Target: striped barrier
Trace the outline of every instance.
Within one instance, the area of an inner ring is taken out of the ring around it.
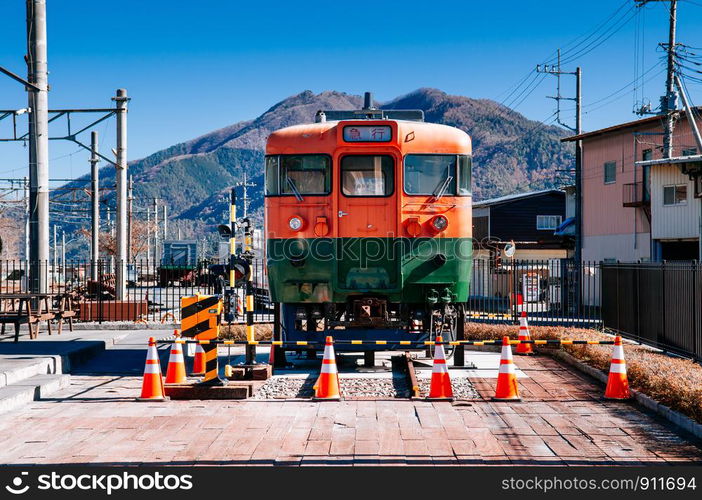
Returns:
[[[206,352],[214,353],[215,367],[215,377],[208,376],[209,367],[207,367],[203,383],[207,384],[217,380],[216,373],[217,345],[239,345],[254,346],[258,345],[291,346],[325,345],[325,352],[322,375],[327,374],[324,365],[333,363],[333,344],[368,345],[385,345],[389,343],[410,346],[481,345],[502,345],[502,350],[497,385],[493,401],[520,401],[518,386],[511,346],[524,344],[545,345],[614,345],[609,377],[605,397],[609,399],[625,400],[631,397],[627,378],[622,339],[619,335],[613,340],[548,339],[544,340],[510,340],[506,335],[503,339],[447,341],[427,341],[348,340],[334,341],[331,336],[327,336],[325,342],[311,341],[256,341],[205,339],[164,339],[157,341],[150,339],[143,385],[148,388],[154,385],[149,364],[158,359],[158,353],[155,347],[157,343],[166,344],[191,344],[204,345]],[[446,371],[446,379],[440,389],[436,389],[433,372],[430,398],[440,393],[440,397],[450,399],[452,395],[449,376]],[[324,399],[338,399],[338,391],[331,393],[322,391]],[[435,358],[435,373],[444,374],[436,369],[437,360],[446,363],[441,354]],[[147,393],[147,397],[154,398],[159,396],[156,390],[153,395],[145,389],[142,394]],[[437,353],[442,352],[442,348],[438,348]],[[161,380],[160,371],[157,379]]]
[[[331,340],[334,344],[357,345],[383,345],[394,344],[408,346],[424,346],[447,345],[453,346],[464,345],[473,345],[477,346],[490,345],[503,345],[503,340],[475,340],[437,341],[379,340]],[[292,346],[323,346],[326,342],[312,341],[272,341],[228,340],[210,339],[212,340],[160,339],[156,343],[191,343],[203,345],[255,345]],[[616,340],[601,340],[597,341],[569,339],[559,340],[554,339],[536,340],[509,340],[510,345],[528,344],[537,345],[614,345]]]

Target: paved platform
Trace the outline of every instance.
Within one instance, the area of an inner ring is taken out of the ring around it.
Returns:
[[[494,378],[470,378],[484,399],[450,403],[400,400],[323,402],[299,401],[178,401],[139,403],[133,400],[140,388],[140,377],[118,374],[125,367],[114,365],[99,374],[95,363],[71,377],[70,385],[41,401],[35,401],[4,415],[0,422],[0,462],[7,464],[38,463],[157,464],[400,465],[516,464],[539,465],[577,465],[702,464],[701,445],[666,422],[644,412],[631,403],[602,401],[603,386],[548,357],[515,358],[526,376],[520,379],[522,403],[495,403],[488,400],[494,389]],[[144,347],[130,349],[125,338],[124,351],[133,350],[132,357],[143,365]]]

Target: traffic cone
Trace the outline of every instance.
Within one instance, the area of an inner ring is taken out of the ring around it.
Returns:
[[[334,350],[333,345],[333,340],[331,336],[327,336],[324,351],[320,375],[314,387],[315,393],[315,399],[336,400],[340,400],[340,390]]]
[[[205,352],[201,344],[197,343],[195,348],[195,352],[193,362],[192,375],[205,375]]]
[[[275,363],[275,353],[276,347],[275,345],[271,343],[270,348],[268,362],[269,366],[270,365],[272,373],[274,371]]]
[[[445,357],[444,346],[437,343],[443,342],[442,336],[437,336],[434,352],[434,360],[429,394],[427,399],[453,399],[453,395],[451,383]]]
[[[181,384],[186,382],[186,376],[184,358],[181,344],[177,342],[174,342],[171,348],[165,383],[168,384]]]
[[[511,348],[508,337],[504,335],[503,339],[500,364],[495,395],[492,399],[496,401],[519,401],[520,399],[518,392],[518,385],[515,372],[515,366],[513,361]]]
[[[622,339],[620,336],[616,336],[607,384],[605,394],[605,399],[627,399],[631,398],[627,376]]]
[[[152,336],[149,340],[149,345],[147,351],[147,356],[145,366],[141,395],[137,400],[144,401],[165,401],[163,383],[161,372],[160,362],[154,338]]]
[[[522,311],[519,320],[520,325],[519,328],[519,337],[518,337],[520,341],[527,340],[531,340],[530,333],[528,328],[527,315],[526,311]],[[527,355],[534,354],[532,344],[526,343],[519,343],[516,349],[516,353],[522,355]]]

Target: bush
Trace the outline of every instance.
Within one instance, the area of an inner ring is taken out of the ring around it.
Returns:
[[[658,402],[691,418],[702,424],[702,367],[693,361],[670,356],[636,344],[625,343],[625,353],[628,379],[631,387],[645,394]],[[612,338],[598,331],[574,328],[529,326],[532,339],[557,339],[606,340]],[[603,346],[591,345],[562,346],[564,350],[581,361],[608,374],[611,358],[612,347],[608,345]],[[476,340],[499,339],[506,335],[513,339],[518,338],[518,328],[511,325],[497,325],[474,323],[468,323],[465,328],[466,339]],[[550,350],[536,347],[545,352]]]

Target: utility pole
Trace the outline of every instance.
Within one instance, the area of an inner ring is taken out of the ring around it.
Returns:
[[[132,248],[133,226],[132,228],[133,220],[133,178],[130,174],[128,182],[128,202],[127,239],[127,258],[128,262],[131,262],[133,257],[132,254]]]
[[[91,156],[90,160],[91,168],[91,258],[91,280],[98,281],[99,242],[99,229],[100,225],[99,202],[99,169],[98,165],[99,161],[98,152],[98,131],[91,131]]]
[[[150,208],[151,207],[147,206],[146,211],[147,225],[146,223],[147,228],[146,249],[146,255],[147,261],[151,259],[151,229],[150,212]]]
[[[126,262],[128,258],[127,245],[127,147],[127,103],[129,99],[125,89],[118,89],[113,99],[116,103],[116,127],[117,131],[116,146],[116,189],[117,195],[116,220],[117,224],[116,245],[116,296],[117,300],[124,300],[126,291]]]
[[[66,279],[65,281],[66,273],[66,251],[65,244],[66,246],[65,237],[65,232],[62,227],[61,246],[61,265],[60,267],[61,271],[62,279],[61,283],[65,285]]]
[[[159,244],[159,239],[158,206],[158,198],[154,198],[153,202],[154,222],[154,265],[157,266],[158,264],[159,248],[158,250]]]
[[[583,240],[582,233],[583,222],[582,199],[582,140],[577,140],[575,146],[575,182],[576,186],[575,193],[575,258],[579,266],[582,262],[582,244]],[[582,132],[582,72],[581,67],[576,68],[576,123],[575,132],[579,136]],[[580,305],[580,286],[576,287],[576,304]]]
[[[37,293],[46,293],[48,289],[48,272],[42,272],[42,266],[48,266],[49,255],[49,162],[48,141],[49,137],[48,122],[48,74],[47,51],[46,0],[26,0],[27,26],[27,52],[28,80],[33,86],[27,87],[29,114],[29,174],[30,194],[29,198],[30,216],[30,252],[28,258],[31,264],[30,275],[30,291]]]
[[[25,233],[24,237],[25,241],[24,252],[24,260],[27,265],[29,261],[30,247],[30,215],[29,192],[29,182],[27,177],[24,177],[24,190],[25,212]],[[28,267],[26,267],[25,272],[28,272]],[[28,286],[28,283],[24,284]]]
[[[677,105],[677,94],[675,90],[676,42],[677,6],[677,0],[634,0],[639,8],[650,2],[661,1],[670,1],[669,20],[669,33],[667,45],[662,43],[658,44],[665,49],[667,54],[666,83],[666,94],[660,98],[660,108],[661,114],[665,115],[662,158],[671,158],[673,155],[673,134],[675,125]]]
[[[662,110],[666,115],[663,154],[663,158],[669,158],[673,156],[673,134],[675,123],[675,113],[677,106],[677,96],[674,86],[675,66],[676,44],[676,26],[677,0],[670,0],[669,40],[668,38],[667,58],[666,95],[663,97]]]
[[[168,225],[167,210],[167,206],[164,202],[163,211],[163,240],[164,242],[168,239],[167,233]]]
[[[540,73],[548,73],[557,77],[557,95],[548,97],[555,100],[557,104],[557,122],[577,135],[582,134],[582,69],[578,66],[574,72],[562,71],[560,59],[560,49],[558,49],[557,66],[537,65],[536,71]],[[575,253],[574,257],[578,279],[575,285],[575,307],[579,312],[581,301],[581,283],[582,249],[583,244],[582,229],[583,222],[582,201],[582,140],[577,140],[575,146]],[[575,101],[575,127],[570,126],[562,121],[560,115],[560,100]],[[574,75],[576,80],[575,97],[563,97],[560,92],[560,75]]]
[[[253,187],[256,185],[247,181],[247,175],[245,171],[243,181],[236,184],[236,187],[242,187],[243,193],[242,201],[243,209],[243,218],[247,218],[249,201],[248,194],[248,187]]]
[[[57,255],[57,227],[55,223],[53,226],[53,261],[51,277],[52,275],[52,279],[57,271],[58,258]]]

